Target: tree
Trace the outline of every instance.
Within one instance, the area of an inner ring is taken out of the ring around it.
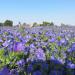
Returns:
[[[0,26],[3,26],[3,23],[0,23]]]
[[[9,20],[7,20],[4,22],[4,26],[13,26],[13,21]]]
[[[43,23],[39,25],[42,26],[53,26],[54,24],[52,21],[51,23],[49,22],[43,21]]]
[[[61,23],[61,26],[65,26],[67,24]]]
[[[54,26],[54,23],[52,22],[51,21],[50,26]]]
[[[50,23],[45,21],[43,22],[43,26],[47,26],[51,24]]]
[[[33,24],[33,27],[38,26],[38,25],[35,21]]]

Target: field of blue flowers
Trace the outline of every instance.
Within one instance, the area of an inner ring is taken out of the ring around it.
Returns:
[[[45,27],[39,26],[41,27],[34,27],[25,29],[19,28],[0,28],[0,75],[75,75],[75,33],[74,29],[73,29],[69,27],[64,28],[60,27]]]

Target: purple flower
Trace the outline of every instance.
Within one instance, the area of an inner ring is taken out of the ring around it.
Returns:
[[[72,52],[71,48],[70,48],[66,51],[68,52]]]
[[[32,37],[30,35],[26,35],[26,39],[30,39]]]
[[[1,40],[0,38],[0,42],[3,42],[2,38]]]
[[[37,60],[41,60],[45,61],[46,59],[44,51],[40,48],[38,48],[35,52],[36,61]]]
[[[61,71],[54,70],[50,72],[49,75],[63,75],[63,72]]]
[[[46,70],[47,71],[48,70],[48,66],[50,66],[46,63],[41,63],[41,68],[42,70]]]
[[[51,56],[50,61],[54,63],[55,64],[61,64],[61,62],[57,60],[54,56]]]
[[[67,64],[67,68],[74,69],[75,69],[75,64],[74,64],[70,62]]]
[[[71,47],[67,50],[67,52],[71,52],[75,51],[75,43],[72,43]]]
[[[57,43],[58,46],[62,46],[62,44],[59,40]]]
[[[42,72],[38,70],[38,71],[33,72],[33,75],[42,75]]]
[[[26,54],[27,55],[30,50],[30,47],[25,47],[24,50],[24,54]]]
[[[16,69],[12,69],[10,72],[10,75],[19,75]]]
[[[71,48],[72,51],[75,51],[75,43],[72,43]]]
[[[55,38],[51,38],[50,40],[49,38],[49,42],[55,42]]]
[[[64,62],[66,61],[58,57],[59,58],[57,60],[62,64],[66,63]]]
[[[9,44],[6,40],[2,45],[5,47],[7,47]]]
[[[24,50],[24,46],[23,43],[19,42],[16,42],[14,45],[14,51],[20,51]]]
[[[64,38],[60,40],[61,43],[65,43],[66,40]]]
[[[16,62],[18,63],[15,64],[20,65],[24,65],[25,63],[24,59],[22,59]]]
[[[27,71],[29,73],[33,71],[33,65],[31,63],[29,66],[28,64]]]
[[[53,56],[51,56],[50,60],[55,60],[57,59]]]
[[[35,48],[34,44],[30,44],[30,48]]]
[[[68,43],[68,41],[64,38],[63,38],[59,41],[58,42],[58,46],[62,46],[62,45],[66,46]]]
[[[8,68],[6,67],[5,67],[0,71],[0,75],[10,75],[10,72]]]

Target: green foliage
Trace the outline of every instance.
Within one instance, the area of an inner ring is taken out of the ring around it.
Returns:
[[[49,22],[43,21],[43,23],[42,24],[38,24],[35,22],[33,23],[33,27],[38,26],[54,26],[54,23],[53,22]]]
[[[24,55],[23,52],[8,52],[10,53],[6,56],[4,55],[5,51],[6,50],[0,50],[0,69],[4,66],[10,64],[11,63],[10,67],[14,67],[12,66],[16,65],[16,62],[21,59],[22,59]]]
[[[51,56],[51,54],[47,49],[46,54],[46,59],[49,60]]]
[[[61,39],[60,35],[59,37],[58,35],[57,40],[60,41]]]
[[[43,33],[41,36],[40,34],[40,38],[43,39],[44,37]]]
[[[43,22],[44,27],[45,26],[51,24],[48,22]]]
[[[0,26],[3,26],[3,23],[0,23]]]
[[[33,37],[37,37],[39,35],[35,34],[32,34]]]
[[[38,26],[38,25],[35,21],[33,24],[33,27]]]
[[[46,42],[48,41],[48,37],[43,37],[43,41]]]
[[[13,26],[13,21],[9,20],[7,20],[4,22],[4,26]]]
[[[52,26],[54,26],[54,23],[52,22],[49,24]]]
[[[48,50],[46,52],[46,58],[49,59],[51,58],[49,57],[51,57],[53,52],[54,52],[56,44],[54,43],[49,43],[48,48]]]
[[[68,59],[68,60],[72,61],[75,65],[75,52],[74,51],[70,53],[69,52]]]
[[[4,50],[0,50],[0,70],[5,64],[5,60],[3,59],[5,59],[3,55],[4,54]]]
[[[17,37],[15,37],[15,40],[18,42],[20,42],[20,39]]]
[[[48,22],[44,21],[41,25],[40,23],[40,26],[54,26],[54,23],[52,22]]]

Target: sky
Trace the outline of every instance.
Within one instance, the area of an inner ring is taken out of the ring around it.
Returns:
[[[75,0],[0,0],[0,22],[3,22],[8,19],[13,21],[15,26],[17,23],[18,25],[18,22],[24,23],[23,22],[31,24],[34,22],[41,23],[42,21],[46,21],[51,22],[52,20],[55,24],[60,25],[62,23],[68,24],[75,25]]]

